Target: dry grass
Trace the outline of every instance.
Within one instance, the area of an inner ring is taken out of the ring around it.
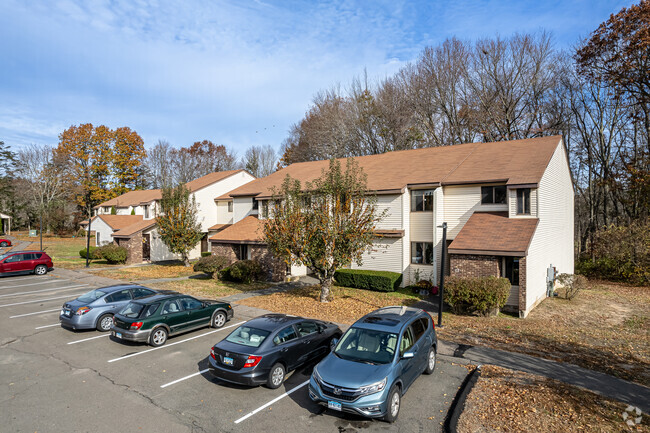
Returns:
[[[555,298],[546,299],[523,320],[505,315],[487,318],[445,314],[443,318],[444,327],[438,330],[438,337],[460,343],[475,345],[485,345],[505,350],[520,352],[571,363],[646,385],[650,385],[650,291],[648,287],[638,287],[606,282],[591,282],[589,289],[583,291],[572,301]]]
[[[333,286],[332,289],[333,301],[326,303],[319,302],[320,294],[320,286],[312,286],[275,294],[245,299],[237,303],[272,311],[304,316],[342,323],[350,324],[369,312],[381,307],[393,305],[411,305],[420,300],[420,296],[412,294],[411,290],[405,289],[391,293],[387,293]]]
[[[618,401],[605,398],[586,390],[543,377],[492,366],[483,366],[480,378],[468,396],[458,427],[459,433],[524,432],[649,432],[647,416],[643,417],[641,424],[630,428],[621,416],[628,406]]]
[[[43,239],[43,249],[53,258],[54,266],[60,268],[77,269],[85,267],[85,260],[79,256],[79,251],[86,248],[86,239],[79,237],[62,237],[50,235],[50,236],[44,234]],[[28,237],[26,233],[18,232],[13,234],[18,239],[13,243],[16,244],[20,241],[30,242],[30,245],[25,248],[27,250],[40,250],[40,239],[37,237]],[[90,262],[90,267],[102,267],[113,266],[104,260]],[[94,246],[94,238],[91,238],[91,246]]]
[[[118,269],[93,271],[93,274],[104,277],[132,281],[165,278],[174,278],[194,276],[203,276],[203,273],[194,271],[192,266],[188,267],[178,263],[172,263],[168,264],[160,264],[141,266],[122,268]]]
[[[260,290],[270,286],[264,283],[240,284],[220,281],[206,278],[198,279],[191,279],[162,283],[158,283],[151,286],[158,289],[173,290],[201,298],[212,299],[249,291]]]

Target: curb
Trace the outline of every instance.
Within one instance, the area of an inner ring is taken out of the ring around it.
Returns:
[[[476,369],[467,376],[456,395],[448,412],[448,414],[444,424],[444,431],[448,433],[456,433],[459,419],[463,411],[467,397],[479,378],[481,373],[481,365],[478,365]]]

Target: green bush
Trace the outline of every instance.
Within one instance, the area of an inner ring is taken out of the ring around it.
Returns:
[[[229,267],[224,269],[221,274],[221,278],[237,282],[247,283],[248,284],[261,278],[262,274],[262,267],[257,261],[251,260],[241,260],[236,262]]]
[[[220,272],[228,266],[229,261],[226,257],[222,256],[211,255],[209,256],[201,257],[193,266],[194,271],[198,272],[202,272],[210,276],[215,279],[218,279]]]
[[[111,264],[116,264],[125,263],[127,258],[127,252],[126,248],[119,246],[115,244],[108,244],[100,248],[102,257],[106,260]]]
[[[557,281],[561,287],[558,287],[557,291],[560,296],[566,299],[571,300],[583,289],[587,287],[587,278],[581,275],[568,274],[564,273],[557,276]]]
[[[95,246],[90,246],[90,260],[99,260],[103,258],[101,251],[101,248],[93,247]],[[79,250],[79,254],[81,258],[86,259],[86,248]]]
[[[205,252],[201,252],[201,256],[204,257],[208,257],[212,255],[212,252],[208,251],[203,251]]]
[[[466,312],[473,313],[475,312],[481,315],[486,315],[498,308],[499,309],[503,307],[507,301],[511,286],[510,281],[505,278],[500,278],[491,276],[474,278],[464,277],[450,277],[445,284],[444,293],[444,300],[452,309],[457,314]]]
[[[386,292],[392,292],[399,288],[402,280],[402,275],[398,273],[386,271],[358,270],[346,269],[341,269],[336,271],[334,277],[336,281],[337,285],[349,287]]]

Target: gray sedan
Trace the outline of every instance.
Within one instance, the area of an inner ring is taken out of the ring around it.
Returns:
[[[99,288],[91,291],[63,304],[59,318],[62,326],[73,330],[86,329],[96,329],[102,332],[109,331],[113,323],[113,315],[134,299],[142,299],[154,295],[157,291],[143,286],[132,284],[123,284]]]

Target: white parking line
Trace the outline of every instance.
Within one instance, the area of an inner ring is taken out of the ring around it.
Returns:
[[[231,325],[227,326],[196,336],[183,340],[169,344],[166,344],[162,346],[153,348],[139,352],[134,353],[117,358],[106,361],[110,363],[117,361],[125,359],[160,349],[170,347],[174,345],[183,343],[189,341],[227,329],[245,323],[244,321]]]
[[[266,408],[297,390],[303,387],[309,383],[309,380],[304,382],[272,400],[266,404],[258,408],[244,416],[235,421],[234,423],[237,424],[243,421],[257,413],[262,410]]]
[[[51,279],[53,280],[44,280],[40,282],[36,283],[32,283],[19,285],[9,286],[0,286],[0,290],[2,289],[15,288],[29,286],[44,284],[52,282],[65,281],[70,281],[66,279],[59,279],[55,280]]]
[[[37,293],[52,291],[65,291],[72,290],[86,286],[88,286],[88,284],[80,284],[82,285],[67,286],[56,288],[45,289],[33,291],[23,292],[19,293],[9,294],[0,295],[0,298],[5,297],[19,296]]]
[[[56,326],[60,326],[60,323],[56,323],[56,324],[47,325],[34,328],[34,329],[39,330],[37,329],[42,329]]]
[[[161,388],[165,388],[169,386],[191,378],[200,375],[209,371],[209,369],[205,369],[195,373],[187,376],[168,383],[160,386]]]
[[[18,305],[20,305],[32,303],[36,303],[65,298],[69,298],[71,296],[69,295],[64,295],[62,296],[48,298],[36,300],[22,302],[9,304],[0,305],[0,308]],[[78,293],[83,295],[83,292]]]
[[[60,308],[56,308],[58,309],[46,310],[36,312],[28,313],[12,316],[10,316],[10,319],[19,318],[23,317],[28,316],[46,313],[54,312],[58,312],[62,309]]]
[[[4,278],[0,279],[0,282],[4,281],[11,282],[21,282],[26,280],[37,279],[48,281],[54,280],[54,278],[45,277],[41,276],[30,276],[21,278],[14,277],[10,277],[5,280]]]
[[[88,338],[71,342],[67,343],[69,345],[75,344],[83,342],[100,338],[109,336],[111,334],[107,333],[102,335]]]

